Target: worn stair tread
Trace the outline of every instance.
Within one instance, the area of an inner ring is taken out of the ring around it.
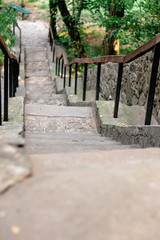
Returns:
[[[26,104],[38,104],[53,105],[67,105],[66,99],[62,96],[60,95],[52,94],[52,96],[48,99],[44,99],[37,97],[39,98],[35,98],[29,97],[31,98],[26,98],[25,101]]]
[[[65,134],[65,133],[54,134],[50,133],[39,133],[33,132],[35,133],[26,132],[25,135],[26,140],[30,143],[35,143],[38,145],[45,144],[43,145],[54,144],[59,144],[63,145],[64,144],[69,145],[70,143],[79,144],[86,144],[90,146],[91,145],[96,144],[99,146],[105,146],[106,144],[110,145],[114,144],[115,145],[122,145],[121,143],[114,140],[112,140],[108,137],[104,137],[98,134],[93,133],[87,134],[84,133],[83,135],[70,133]]]
[[[39,76],[41,77],[33,76],[29,76],[31,77],[26,77],[25,81],[26,79],[26,83],[32,83],[30,84],[38,82],[41,83],[45,83],[46,81],[46,83],[50,82],[54,82],[52,81],[50,76]]]
[[[29,86],[27,86],[27,90],[26,93],[27,95],[30,94],[32,95],[36,93],[37,94],[38,92],[39,96],[41,94],[50,94],[54,92],[55,94],[55,89],[53,85],[44,85],[39,84],[35,85],[31,86],[33,85]]]
[[[38,76],[36,80],[28,80],[28,77],[26,80],[26,87],[30,87],[28,88],[32,87],[36,87],[37,85],[40,86],[54,86],[55,85],[54,81],[49,80],[48,81],[46,77],[46,80],[39,80]]]
[[[49,77],[50,75],[49,71],[48,70],[40,69],[33,69],[31,70],[27,70],[25,75],[27,78],[30,77],[34,76],[39,77]]]
[[[32,104],[26,104],[25,109],[25,113],[31,115],[49,116],[54,117],[54,116],[63,117],[77,117],[82,118],[89,117],[92,113],[92,108],[90,107],[78,107],[60,106],[42,105],[37,105],[39,106]]]
[[[32,153],[36,153],[40,152],[42,153],[63,152],[85,151],[101,151],[117,149],[121,149],[132,148],[136,146],[127,145],[123,145],[120,143],[105,137],[102,137],[98,135],[94,134],[87,134],[82,135],[76,134],[62,134],[64,133],[58,134],[50,134],[30,133],[26,133],[25,137],[27,145],[26,150]]]
[[[47,59],[46,61],[36,62],[30,62],[26,63],[26,67],[25,65],[27,71],[30,70],[35,70],[33,69],[40,70],[48,70],[49,68]]]

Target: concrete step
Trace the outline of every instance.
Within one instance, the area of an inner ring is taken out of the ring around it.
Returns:
[[[34,47],[30,46],[25,46],[25,53],[28,54],[34,53],[37,52],[43,52],[47,50],[47,48],[45,47],[36,47],[38,46]]]
[[[16,186],[6,193],[1,195],[1,199],[0,203],[1,209],[1,228],[0,235],[2,240],[13,240],[15,235],[17,240],[40,239],[53,240],[53,235],[55,240],[69,240],[73,239],[80,240],[125,240],[130,239],[139,240],[160,239],[159,226],[160,219],[159,210],[159,201],[160,193],[159,189],[160,183],[160,163],[159,159],[160,153],[160,149],[153,149],[133,149],[98,152],[62,153],[44,155],[40,154],[30,156],[33,170],[33,174],[31,178]],[[12,235],[11,229],[20,230],[19,234]],[[14,225],[18,226],[13,228]]]
[[[27,95],[28,98],[25,99],[25,103],[28,104],[34,104],[49,105],[56,105],[60,106],[62,105],[66,106],[67,104],[65,97],[63,95],[59,95],[53,94],[48,98],[45,98],[45,99],[41,97],[43,96],[39,95]]]
[[[27,84],[28,83],[34,84],[39,83],[43,84],[44,83],[48,83],[46,84],[53,82],[53,80],[52,82],[50,76],[43,77],[45,76],[41,77],[43,76],[38,77],[34,76],[30,76],[32,77],[28,77],[25,79]]]
[[[28,62],[25,66],[25,67],[27,71],[30,70],[36,69],[39,70],[37,69],[42,70],[49,70],[48,61],[47,59],[46,61],[38,62]]]
[[[24,105],[24,98],[20,96],[12,98],[9,98],[9,105],[8,118],[9,118],[7,122],[2,122],[2,126],[0,126],[0,139],[4,142],[11,144],[18,145],[24,145],[24,140],[22,136],[23,135],[24,125],[23,119]]]
[[[97,132],[94,119],[92,112],[92,108],[88,107],[77,107],[57,106],[51,105],[31,104],[26,104],[25,107],[25,126],[26,132],[43,132],[49,133],[47,132],[56,133],[78,133],[80,134]]]
[[[90,107],[76,107],[62,106],[38,105],[38,106],[35,104],[26,104],[25,107],[25,114],[30,115],[48,116],[51,117],[61,117],[86,118],[90,117],[92,114],[92,108]]]
[[[53,83],[51,82],[48,84],[45,83],[45,84],[40,83],[34,84],[27,83],[26,86],[27,91],[26,92],[27,96],[29,94],[36,94],[34,93],[38,94],[37,93],[40,95],[41,94],[48,94],[55,93],[55,89]]]
[[[115,141],[108,139],[110,138],[103,137],[97,134],[71,134],[73,133],[67,134],[61,133],[57,134],[45,133],[27,133],[25,134],[26,144],[26,149],[28,153],[44,153],[65,152],[77,152],[75,151],[82,152],[91,152],[104,151],[118,149],[123,149],[132,148],[136,146],[133,146],[123,145]]]
[[[26,70],[25,77],[29,78],[30,77],[50,77],[50,75],[49,70],[37,69],[32,69],[30,70]]]
[[[36,51],[34,52],[30,52],[26,53],[26,63],[31,62],[40,62],[48,60],[47,59],[47,52],[45,51],[40,51],[42,52]]]

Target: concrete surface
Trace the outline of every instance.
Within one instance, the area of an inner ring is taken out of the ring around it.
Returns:
[[[0,239],[14,240],[12,239],[23,240],[33,239],[36,240],[75,240],[126,240],[130,239],[139,240],[148,240],[152,239],[159,240],[160,236],[160,203],[159,199],[160,171],[160,162],[159,164],[160,149],[133,150],[117,150],[98,153],[71,153],[47,155],[35,155],[31,156],[31,160],[33,168],[33,176],[21,184],[18,184],[1,196],[0,201]]]
[[[7,143],[4,143],[3,139],[1,139],[0,154],[0,193],[2,193],[3,192],[16,183],[22,181],[27,177],[31,175],[31,164],[28,160],[26,155],[24,151],[24,149],[8,144],[9,140],[8,139]],[[16,138],[15,136],[15,140],[16,142]]]
[[[146,147],[160,147],[160,127],[157,123],[152,115],[152,124],[155,124],[150,126],[144,125],[145,115],[145,108],[137,106],[133,106],[129,107],[125,105],[120,103],[119,114],[118,118],[112,118],[113,114],[114,104],[112,101],[103,102],[105,101],[97,101],[93,107],[94,111],[94,115],[97,121],[97,127],[99,132],[103,135],[111,138],[114,140],[120,141],[123,144],[134,144],[138,145],[143,148]]]
[[[92,113],[92,108],[88,107],[74,107],[62,106],[46,105],[36,104],[26,104],[25,107],[25,113],[28,115],[37,115],[55,117],[75,117],[82,118],[89,117]]]

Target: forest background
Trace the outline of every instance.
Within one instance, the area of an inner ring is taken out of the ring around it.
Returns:
[[[44,21],[50,22],[57,43],[65,46],[68,52],[68,56],[70,60],[76,57],[94,57],[104,55],[127,54],[147,41],[156,35],[160,32],[160,4],[159,0],[98,0],[48,0],[50,1],[42,0],[16,0],[14,3],[27,9]],[[14,44],[14,37],[11,26],[16,24],[17,13],[9,9],[7,4],[11,1],[5,0],[7,1],[0,0],[0,33],[9,48]]]

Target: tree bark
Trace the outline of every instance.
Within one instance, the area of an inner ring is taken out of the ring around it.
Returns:
[[[118,55],[119,53],[119,46],[120,42],[119,38],[112,36],[112,31],[115,30],[116,30],[116,28],[112,28],[107,32],[102,44],[102,55]],[[119,17],[123,17],[124,15],[124,7],[125,6],[121,5],[121,10],[119,11],[117,11],[117,1],[111,0],[109,0],[109,4],[110,4],[108,11],[109,11],[109,17],[113,17],[114,16]]]
[[[49,0],[50,15],[50,23],[53,33],[55,39],[58,39],[58,35],[56,27],[56,20],[57,12],[57,8],[58,4],[57,6],[57,1],[53,0]]]
[[[86,57],[86,53],[81,39],[80,34],[78,30],[76,22],[72,16],[70,14],[68,10],[66,5],[65,0],[58,0],[58,6],[60,11],[63,18],[63,20],[68,30],[68,33],[70,37],[72,45],[74,52],[75,57]]]

